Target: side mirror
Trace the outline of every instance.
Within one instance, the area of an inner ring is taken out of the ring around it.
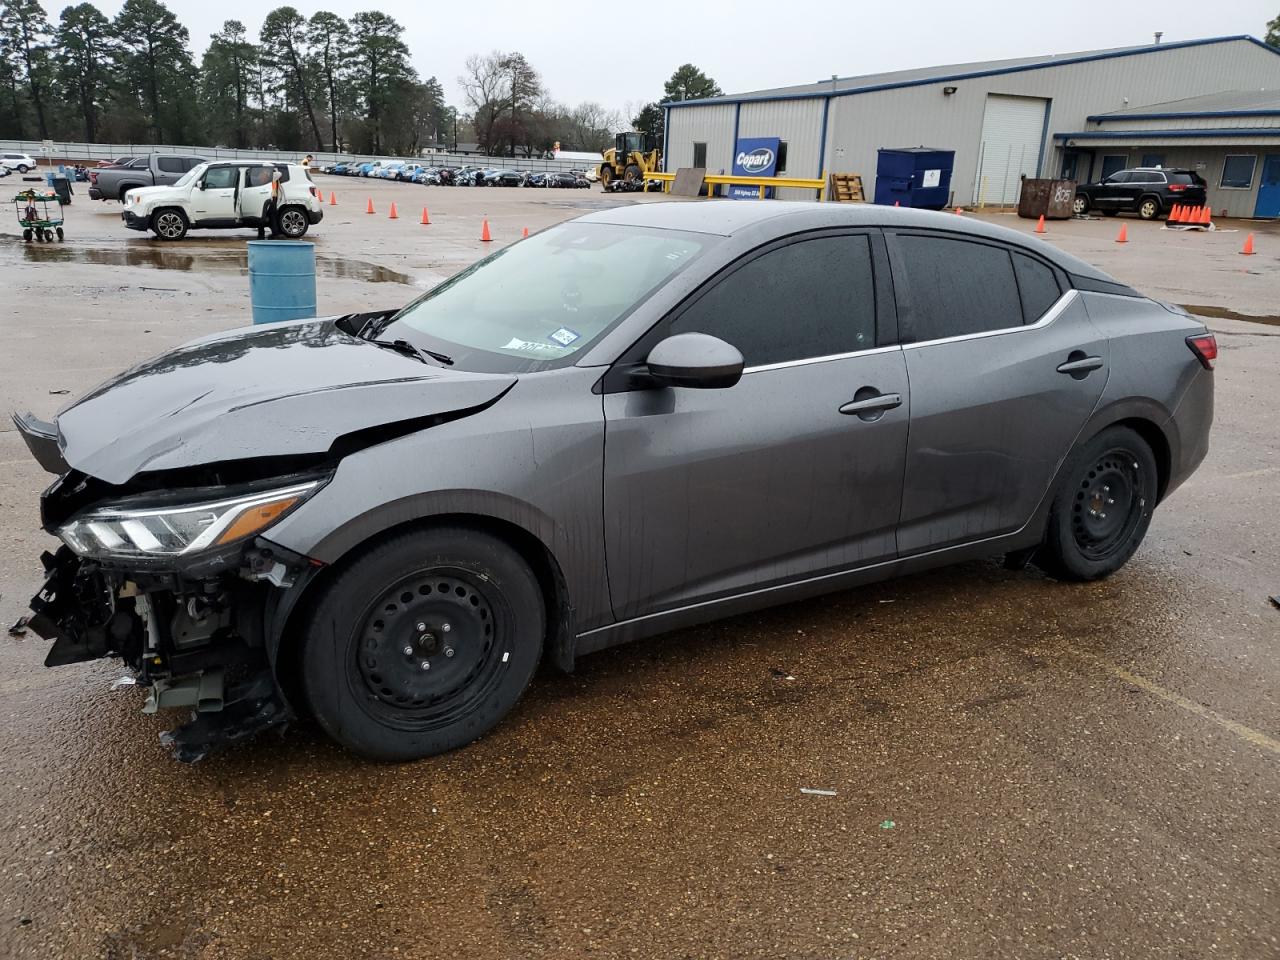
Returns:
[[[658,384],[665,386],[707,389],[718,389],[732,387],[740,380],[744,367],[744,359],[739,350],[721,339],[702,333],[686,333],[671,336],[659,342],[650,352],[646,360],[647,372]]]

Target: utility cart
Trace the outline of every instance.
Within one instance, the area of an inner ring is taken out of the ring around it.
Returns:
[[[17,194],[14,200],[19,226],[23,229],[23,241],[42,240],[48,242],[53,241],[55,236],[60,242],[64,237],[64,219],[62,202],[58,194],[52,191],[38,191],[31,189]]]

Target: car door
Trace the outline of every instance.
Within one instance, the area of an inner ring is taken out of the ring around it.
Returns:
[[[243,168],[243,182],[240,193],[238,216],[242,222],[257,223],[261,221],[265,210],[271,198],[271,190],[273,167],[266,164],[255,164]]]
[[[1105,178],[1099,186],[1095,199],[1095,206],[1107,210],[1119,210],[1125,201],[1125,188],[1129,175],[1129,171],[1120,171]]]
[[[778,242],[746,255],[717,276],[620,359],[615,371],[641,363],[655,343],[673,333],[703,332],[722,338],[742,351],[747,366],[740,381],[729,389],[628,389],[629,378],[606,378],[605,516],[608,575],[615,614],[620,620],[893,559],[907,436],[909,394],[903,353],[896,345],[886,257],[879,232],[853,231],[805,235]]]
[[[239,168],[234,166],[208,167],[191,193],[193,223],[204,226],[231,225],[235,223],[237,215]]]
[[[904,357],[911,386],[911,417],[898,545],[902,557],[1014,532],[1027,523],[1100,398],[1108,375],[1108,344],[1091,323],[1081,297],[1068,288],[1064,274],[1030,252],[973,237],[926,231],[895,231],[888,236]]]

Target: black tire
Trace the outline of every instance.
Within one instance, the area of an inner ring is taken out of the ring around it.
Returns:
[[[1161,206],[1159,200],[1153,197],[1144,197],[1139,201],[1138,212],[1140,219],[1150,221],[1158,219],[1161,212]]]
[[[490,731],[516,704],[537,669],[546,628],[544,604],[535,574],[513,549],[493,536],[460,526],[400,533],[357,556],[325,587],[306,624],[302,653],[302,683],[309,704],[320,725],[339,743],[371,759],[410,761],[462,747]]]
[[[29,171],[30,167],[25,164],[18,164],[16,168],[20,174],[25,174]]]
[[[290,239],[299,239],[307,233],[310,223],[306,212],[303,208],[296,206],[286,206],[279,211],[276,217],[276,232]]]
[[[32,229],[28,228],[24,228],[23,233],[23,237],[24,241],[30,242],[33,237],[33,233]]]
[[[1077,194],[1073,202],[1073,215],[1078,216],[1083,216],[1087,214],[1091,208],[1091,205],[1088,196],[1081,194]]]
[[[189,224],[185,214],[178,208],[161,208],[152,214],[150,227],[159,238],[166,241],[181,241],[188,232]]]
[[[1148,528],[1157,499],[1158,473],[1156,461],[1150,447],[1137,433],[1127,427],[1114,426],[1104,430],[1075,450],[1064,466],[1051,508],[1045,542],[1037,552],[1034,562],[1052,576],[1064,580],[1087,581],[1105,578],[1123,566],[1138,548]]]
[[[638,164],[629,164],[624,171],[624,181],[631,183],[641,180],[643,177],[643,172]]]
[[[64,241],[64,231],[62,227],[58,227],[54,229],[59,242]]]

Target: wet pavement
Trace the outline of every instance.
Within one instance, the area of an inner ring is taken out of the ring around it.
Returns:
[[[1280,956],[1280,613],[1266,598],[1280,592],[1280,329],[1231,319],[1210,321],[1220,332],[1217,418],[1209,460],[1157,513],[1146,543],[1126,569],[1102,584],[1068,585],[978,562],[747,616],[583,658],[575,675],[541,674],[513,716],[485,740],[453,755],[402,766],[368,764],[347,755],[306,724],[188,768],[174,763],[156,740],[173,718],[141,716],[137,690],[109,690],[120,670],[107,663],[44,670],[41,640],[0,640],[0,957],[235,960],[352,958],[777,957],[1262,958]],[[86,258],[13,270],[12,249],[0,253],[11,301],[0,306],[0,331],[13,349],[0,382],[0,402],[46,414],[111,371],[188,337],[230,326],[247,300],[228,240],[216,239],[196,255],[225,265],[179,269]],[[45,480],[6,423],[0,427],[0,621],[11,623],[38,582],[36,499]],[[481,248],[470,238],[474,200],[427,189],[433,222],[460,224],[431,243],[392,242],[359,221],[349,241],[327,221],[317,253],[401,271],[419,285]],[[322,276],[321,296],[337,313],[376,296],[411,297],[410,286]],[[540,205],[510,192],[494,221],[513,230],[575,215],[563,196]],[[102,215],[75,243],[108,251],[136,242]],[[1261,316],[1262,297],[1238,306],[1218,288],[1202,287],[1202,301]],[[1280,302],[1274,271],[1263,292]],[[1095,243],[1063,230],[1057,242]]]

